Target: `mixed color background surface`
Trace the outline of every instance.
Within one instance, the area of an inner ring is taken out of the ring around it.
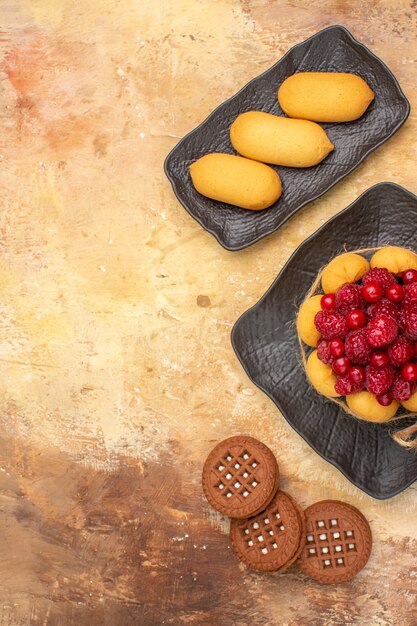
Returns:
[[[415,485],[391,501],[376,502],[352,486],[337,470],[321,459],[287,425],[273,404],[247,379],[232,350],[229,333],[235,320],[262,295],[295,248],[312,232],[376,181],[393,180],[417,193],[417,2],[386,0],[368,2],[240,0],[3,0],[0,9],[0,178],[1,186],[0,241],[1,414],[0,427],[0,625],[154,626],[159,624],[217,626],[336,626],[340,625],[413,626],[417,623],[417,501]],[[240,253],[226,252],[181,209],[162,170],[164,158],[178,140],[250,79],[268,68],[293,45],[335,22],[342,24],[391,67],[412,106],[410,118],[398,133],[328,194],[304,209],[276,234]],[[205,456],[218,440],[240,432],[260,437],[278,456],[284,486],[305,506],[325,497],[347,500],[360,508],[371,522],[375,544],[369,566],[352,582],[329,588],[308,580],[294,569],[282,576],[253,573],[237,561],[228,543],[228,522],[203,501],[199,476]]]

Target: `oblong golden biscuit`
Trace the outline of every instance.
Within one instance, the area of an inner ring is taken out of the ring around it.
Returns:
[[[277,173],[270,167],[257,161],[234,155],[219,153],[209,153],[191,164],[190,171],[192,181],[197,191],[206,197],[250,210],[261,210],[268,207],[278,200],[282,191],[281,181]]]
[[[325,293],[334,293],[341,286],[345,283],[355,282],[359,281],[362,277],[370,268],[368,261],[361,255],[354,253],[344,253],[332,259],[322,272],[322,288]]]
[[[297,323],[296,321],[298,335],[303,342],[312,347],[316,347],[321,336],[314,323],[314,319],[317,312],[321,310],[320,302],[323,294],[319,294],[311,297],[304,301],[300,307],[297,317]]]
[[[260,111],[249,111],[238,116],[231,126],[230,135],[232,145],[241,155],[255,160],[282,166],[301,168],[314,166],[321,162],[334,148],[322,127],[311,121],[281,117]]]
[[[374,92],[360,76],[348,73],[326,72],[301,72],[289,76],[281,85],[278,90],[278,101],[284,113],[291,117],[312,120],[318,122],[346,122],[355,120],[362,116],[374,98]]]
[[[389,406],[384,406],[380,405],[376,398],[377,397],[368,391],[360,391],[360,392],[352,394],[346,396],[346,401],[351,411],[358,417],[364,420],[374,422],[384,422],[392,418],[397,411],[399,404],[394,399]]]
[[[306,371],[309,381],[318,392],[327,397],[337,397],[341,394],[337,393],[334,388],[337,378],[331,367],[319,360],[317,350],[314,350],[309,356],[306,363]]]
[[[391,246],[386,246],[377,251],[372,257],[370,263],[371,268],[380,267],[385,268],[392,273],[397,274],[408,269],[413,269],[417,270],[417,254],[406,248]]]

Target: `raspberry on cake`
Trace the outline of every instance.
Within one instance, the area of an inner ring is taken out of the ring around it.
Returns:
[[[398,402],[404,402],[409,400],[413,394],[416,389],[416,384],[412,382],[405,381],[402,376],[398,373],[395,378],[394,382],[391,389],[394,399]]]
[[[368,390],[377,396],[383,394],[389,390],[394,382],[395,371],[393,367],[389,365],[383,368],[377,368],[372,365],[368,365],[366,368],[366,386]]]
[[[388,345],[394,340],[398,333],[398,327],[396,321],[390,316],[382,314],[370,320],[366,329],[366,336],[369,344],[373,347],[382,347]]]
[[[393,302],[386,298],[382,298],[379,302],[372,304],[367,308],[366,313],[369,317],[376,317],[383,314],[385,315],[389,315],[396,320],[398,316],[399,310],[398,306]]]
[[[317,346],[317,355],[319,360],[328,365],[331,365],[334,359],[330,351],[329,344],[330,342],[324,339],[320,339]]]
[[[404,331],[407,337],[414,341],[417,340],[417,303],[405,304],[399,315],[399,325]]]
[[[372,350],[372,349],[367,340],[365,329],[359,329],[348,333],[345,339],[345,352],[348,357],[353,363],[362,364],[366,364],[369,360]]]
[[[339,376],[335,384],[335,389],[338,394],[342,396],[346,396],[350,394],[356,393],[360,391],[364,388],[364,382],[355,383],[351,379],[348,374],[343,376]]]
[[[404,300],[405,304],[409,304],[413,302],[417,302],[417,282],[414,282],[404,286],[403,290],[404,294]]]
[[[314,319],[316,328],[324,339],[331,339],[335,337],[344,337],[348,330],[344,316],[334,311],[321,310],[317,313]]]
[[[384,290],[390,287],[395,281],[394,275],[385,268],[381,267],[377,267],[372,269],[371,269],[363,276],[362,281],[362,285],[372,282],[379,283]]]
[[[414,356],[415,352],[414,343],[404,335],[399,335],[387,348],[387,355],[393,366],[399,366],[404,364],[411,360]]]
[[[351,309],[364,309],[365,303],[361,294],[361,288],[359,285],[352,283],[346,283],[340,287],[335,294],[336,306],[337,311],[343,315],[346,315]]]

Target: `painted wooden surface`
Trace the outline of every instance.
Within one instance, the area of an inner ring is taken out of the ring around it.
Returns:
[[[316,228],[377,181],[393,180],[417,192],[416,166],[417,154],[417,5],[416,1],[312,2],[258,0],[5,0],[1,3],[0,116],[1,248],[0,263],[1,391],[0,456],[0,626],[55,625],[145,626],[168,624],[261,626],[415,625],[417,621],[417,499],[415,486],[388,502],[376,502],[351,486],[337,470],[319,458],[287,425],[273,404],[246,378],[233,353],[228,336],[235,319],[261,296],[293,251]],[[410,118],[398,134],[323,198],[305,208],[279,232],[240,254],[226,252],[186,214],[175,199],[162,168],[167,152],[217,105],[277,60],[290,46],[325,26],[341,22],[393,69],[413,107]],[[261,575],[246,569],[232,554],[227,537],[228,521],[211,510],[201,495],[200,472],[205,456],[220,438],[243,432],[258,436],[277,453],[285,487],[305,506],[320,498],[340,498],[360,507],[371,522],[376,544],[368,566],[352,583],[323,588],[292,569],[287,575]]]

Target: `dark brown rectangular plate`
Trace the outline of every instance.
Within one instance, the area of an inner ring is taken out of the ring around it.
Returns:
[[[234,251],[245,248],[275,231],[302,207],[322,195],[353,170],[374,150],[395,133],[408,117],[410,106],[393,74],[382,62],[342,26],[331,26],[290,49],[284,57],[268,70],[251,81],[236,94],[213,111],[206,120],[182,139],[165,159],[165,171],[180,202],[192,217],[217,239],[224,248]],[[235,154],[229,139],[229,126],[239,114],[249,110],[258,110],[283,115],[277,100],[277,88],[289,75],[302,71],[332,71],[356,73],[364,78],[375,92],[375,99],[365,114],[357,122],[322,124],[336,149],[318,166],[303,169],[276,167],[283,184],[283,194],[275,204],[261,212],[253,212],[215,201],[200,195],[193,186],[189,173],[189,165],[208,152],[223,152]]]
[[[344,210],[321,227],[296,250],[265,295],[238,319],[232,331],[232,345],[250,379],[273,400],[291,426],[324,458],[334,465],[353,483],[374,498],[383,499],[390,498],[403,490],[417,479],[417,454],[402,447],[391,438],[390,431],[407,426],[404,420],[387,424],[375,424],[358,420],[347,414],[340,406],[318,394],[309,383],[302,365],[295,322],[298,309],[320,270],[336,255],[345,251],[389,245],[409,247],[417,251],[416,225],[417,221],[417,197],[394,183],[381,183],[369,189]]]

